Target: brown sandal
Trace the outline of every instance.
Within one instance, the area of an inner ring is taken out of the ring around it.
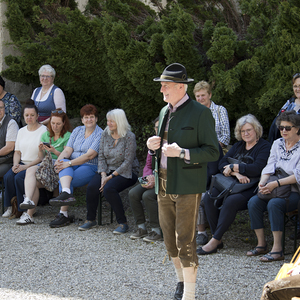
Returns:
[[[267,254],[268,253],[267,246],[267,245],[263,247],[262,246],[258,246],[253,249],[252,249],[249,251],[248,252],[252,253],[250,254],[247,253],[246,255],[249,256],[256,256],[264,254]],[[257,250],[259,249],[263,249],[261,251]]]

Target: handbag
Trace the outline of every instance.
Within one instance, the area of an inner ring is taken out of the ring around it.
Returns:
[[[300,255],[300,247],[298,247],[297,251],[296,251],[291,260],[290,263],[284,263],[278,273],[275,279],[275,280],[285,278],[291,275],[288,274],[288,273],[290,270],[294,268],[300,264],[299,257],[300,259],[299,253]]]
[[[256,185],[259,181],[260,177],[250,178],[250,183],[243,183],[245,184],[240,183],[236,177],[229,176],[225,176],[221,173],[212,176],[211,184],[208,193],[210,198],[214,200],[214,206],[219,209],[221,209],[223,205],[224,200],[231,194],[237,194],[249,189]],[[245,156],[244,156],[242,160],[228,157],[227,160],[230,164],[237,164],[246,163],[242,161],[245,160]],[[216,196],[212,196],[212,188],[216,188],[220,193]],[[250,159],[252,163],[254,161],[251,156],[247,156],[246,159]]]
[[[291,190],[291,186],[290,184],[288,185],[284,185],[276,187],[271,193],[267,194],[261,194],[259,191],[257,194],[258,197],[263,200],[269,200],[273,198],[287,198],[290,196]],[[282,178],[288,177],[289,176],[284,170],[280,168],[276,168],[275,173],[269,177],[266,184],[272,181],[276,181]]]
[[[53,165],[51,153],[48,151],[46,151],[46,154],[44,158],[36,171],[36,179],[49,191],[53,191],[58,185],[59,180],[59,176],[56,172]]]

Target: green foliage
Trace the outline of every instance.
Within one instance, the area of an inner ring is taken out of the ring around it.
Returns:
[[[168,1],[164,9],[158,0],[151,0],[159,8],[157,13],[138,0],[89,0],[84,13],[78,10],[75,0],[1,0],[7,3],[7,21],[4,25],[8,28],[13,43],[20,52],[19,56],[6,56],[5,61],[9,68],[2,73],[8,79],[28,84],[39,85],[38,70],[41,65],[49,62],[57,71],[55,83],[62,88],[66,96],[69,116],[78,116],[80,107],[86,103],[93,103],[98,107],[103,118],[108,110],[117,107],[124,109],[137,137],[139,151],[146,153],[145,141],[152,132],[150,121],[154,119],[163,105],[159,84],[151,80],[159,75],[168,64],[178,62],[186,66],[189,77],[199,80],[207,80],[214,85],[212,100],[227,107],[232,128],[237,118],[248,113],[254,113],[264,126],[266,132],[272,120],[283,103],[292,95],[291,75],[300,71],[299,49],[300,31],[300,3],[295,0],[239,0],[241,13],[233,0],[214,1],[188,0]],[[189,85],[188,93],[192,96],[193,85]],[[105,120],[101,119],[101,123],[105,124]]]

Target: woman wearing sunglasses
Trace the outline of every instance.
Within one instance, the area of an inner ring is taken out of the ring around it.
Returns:
[[[39,117],[38,121],[46,126],[49,123],[51,112],[52,111],[60,107],[66,113],[66,102],[64,94],[61,89],[54,85],[54,79],[56,74],[55,70],[52,66],[48,65],[43,65],[38,71],[41,87],[37,88],[34,90],[31,98],[34,100],[35,104],[38,109]]]
[[[291,185],[291,192],[288,205],[285,198],[273,198],[268,201],[260,199],[257,195],[252,197],[248,203],[248,209],[251,221],[251,228],[254,229],[258,242],[255,248],[247,252],[247,256],[254,256],[266,254],[259,259],[263,262],[275,261],[284,259],[282,248],[282,235],[284,224],[284,213],[297,209],[300,198],[298,191],[300,184],[300,116],[294,111],[288,111],[283,113],[276,119],[276,124],[280,132],[282,137],[274,141],[271,150],[267,165],[262,171],[258,189],[261,194],[269,194],[277,187],[285,185]],[[271,228],[274,240],[272,249],[268,253],[268,246],[264,234],[263,215],[265,211],[268,211],[268,216],[271,224]],[[290,176],[266,183],[270,176],[275,173],[275,168],[280,168]]]
[[[292,79],[292,83],[294,94],[289,100],[287,100],[280,110],[277,116],[273,121],[269,131],[268,139],[270,143],[273,143],[273,141],[281,137],[280,132],[277,127],[276,124],[276,120],[281,113],[285,111],[289,111],[293,110],[294,111],[298,114],[300,114],[300,73],[295,73],[297,74],[294,74]]]

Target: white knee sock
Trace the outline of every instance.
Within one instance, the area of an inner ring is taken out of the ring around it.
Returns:
[[[184,281],[182,268],[177,268],[174,266],[176,273],[178,281],[178,282],[182,282]]]
[[[184,282],[184,291],[182,300],[195,300],[195,287],[196,283]]]

